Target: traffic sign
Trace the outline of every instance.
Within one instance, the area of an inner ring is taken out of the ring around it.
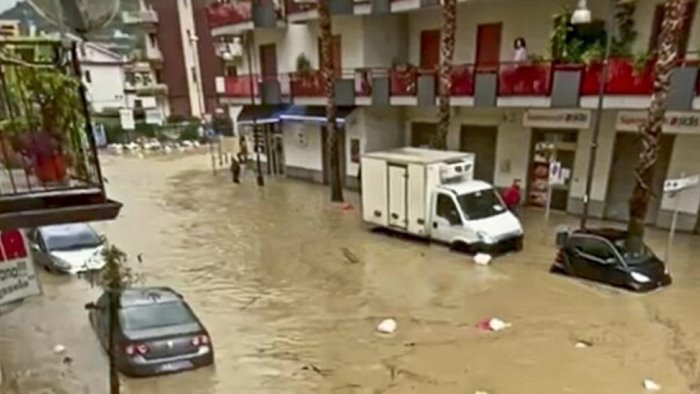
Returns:
[[[669,179],[664,182],[664,187],[663,189],[664,193],[673,193],[692,188],[697,187],[700,183],[700,175],[693,175],[695,176],[686,177],[675,179]]]

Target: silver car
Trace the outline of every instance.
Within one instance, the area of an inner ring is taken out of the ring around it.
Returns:
[[[115,356],[118,369],[127,376],[149,376],[177,372],[201,367],[213,364],[214,360],[213,347],[207,331],[180,294],[167,287],[156,287],[152,288],[136,288],[123,290],[118,295],[118,319],[115,329]],[[89,311],[90,322],[104,348],[109,352],[109,293],[104,292],[96,303],[90,303],[85,306]]]
[[[75,274],[86,271],[103,269],[105,262],[102,254],[104,243],[100,236],[87,223],[70,224],[47,226],[30,231],[29,237],[32,242],[32,250],[35,261],[50,272]]]

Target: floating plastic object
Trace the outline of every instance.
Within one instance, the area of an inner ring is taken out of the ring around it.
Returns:
[[[512,326],[512,324],[497,318],[492,318],[483,320],[477,324],[477,328],[479,328],[485,331],[499,331],[503,330]]]
[[[659,391],[661,390],[661,386],[657,383],[654,381],[650,379],[645,379],[643,383],[644,388],[649,391]]]
[[[397,322],[393,319],[384,319],[377,327],[377,331],[381,332],[382,333],[389,334],[394,333],[397,328]]]
[[[56,345],[53,350],[54,350],[54,353],[59,354],[63,353],[66,351],[66,347],[63,345],[59,345],[61,344],[57,345]]]
[[[575,344],[575,348],[580,349],[591,347],[593,345],[589,342],[583,341],[579,341]]]
[[[475,264],[483,266],[489,265],[492,259],[493,258],[489,255],[484,253],[479,253],[475,255],[473,259]]]
[[[489,394],[489,392],[482,390],[478,390],[473,394]]]

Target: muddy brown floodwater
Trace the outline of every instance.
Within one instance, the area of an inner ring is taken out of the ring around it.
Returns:
[[[349,394],[408,393],[471,393],[481,389],[493,394],[562,393],[602,394],[643,393],[642,381],[648,377],[662,385],[664,393],[700,393],[700,314],[697,307],[700,295],[699,237],[679,236],[670,266],[676,283],[664,290],[642,296],[548,274],[555,225],[575,221],[562,215],[546,226],[539,211],[525,212],[526,246],[523,253],[501,257],[490,267],[475,267],[467,256],[451,253],[447,249],[373,233],[364,228],[356,211],[348,212],[328,202],[327,188],[283,179],[269,179],[265,188],[257,188],[250,173],[239,187],[232,184],[225,172],[212,176],[205,154],[178,158],[104,158],[110,196],[126,204],[118,220],[96,226],[132,257],[132,263],[151,285],[169,285],[182,292],[209,329],[216,349],[216,367],[151,379],[124,379],[125,392],[132,394],[335,393]],[[107,393],[107,361],[89,326],[83,304],[92,300],[98,292],[79,279],[41,274],[44,294],[0,314],[0,359],[5,393]],[[477,321],[496,316],[514,324],[503,332],[485,333],[473,328]],[[397,319],[399,330],[392,336],[377,335],[375,326],[387,316]],[[652,230],[649,243],[662,253],[665,234]],[[578,339],[592,343],[592,348],[576,349]],[[68,349],[60,356],[52,350],[59,343]],[[358,261],[350,262],[345,247]],[[357,205],[356,194],[348,197]]]

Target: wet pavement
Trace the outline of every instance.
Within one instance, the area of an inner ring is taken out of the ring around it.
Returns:
[[[468,256],[452,253],[446,248],[374,233],[363,227],[358,213],[329,203],[327,188],[283,179],[269,179],[265,188],[258,188],[251,173],[246,175],[241,186],[233,185],[225,171],[213,178],[206,155],[177,158],[104,158],[110,197],[126,203],[119,220],[95,226],[132,257],[132,263],[150,285],[169,285],[183,293],[210,331],[216,351],[216,367],[151,379],[124,379],[125,392],[133,394],[330,393],[352,394],[405,393],[471,393],[481,389],[493,394],[514,393],[645,393],[641,382],[648,377],[662,385],[664,393],[700,393],[700,316],[694,303],[700,298],[700,268],[693,257],[700,251],[700,237],[679,235],[670,268],[676,282],[671,287],[649,294],[638,295],[547,273],[554,254],[553,235],[556,225],[575,222],[573,218],[555,215],[547,226],[540,211],[525,211],[525,252],[498,258],[490,267],[475,267]],[[107,361],[88,323],[83,306],[99,293],[82,280],[41,274],[44,295],[0,313],[0,362],[3,374],[3,393],[107,393]],[[501,332],[481,332],[473,325],[488,317],[498,317],[514,325]],[[387,316],[398,320],[397,333],[387,336],[376,333],[376,325]],[[652,230],[648,241],[662,255],[666,233]],[[67,351],[59,355],[52,350],[56,344],[66,345]],[[582,350],[574,347],[580,339],[593,345]],[[347,198],[357,206],[357,196],[351,193]],[[135,262],[140,253],[144,263]]]

